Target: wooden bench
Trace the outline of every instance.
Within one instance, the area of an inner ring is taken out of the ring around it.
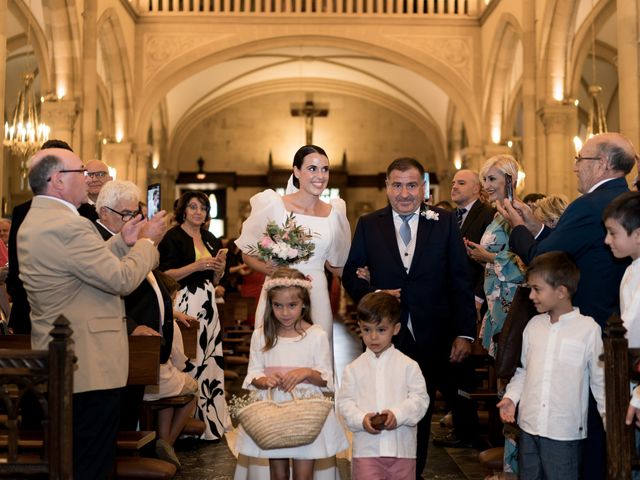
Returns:
[[[635,425],[625,425],[626,414],[629,402],[629,385],[631,380],[638,379],[638,367],[640,363],[640,349],[629,349],[627,340],[625,336],[626,330],[619,316],[615,314],[608,319],[605,329],[604,346],[605,389],[606,411],[607,475],[608,480],[631,478],[632,469],[640,467],[640,462],[635,447]]]
[[[0,399],[6,410],[5,433],[5,446],[0,464],[0,476],[9,476],[14,478],[25,475],[48,474],[49,478],[72,478],[72,413],[73,367],[75,360],[72,347],[71,330],[67,319],[61,316],[56,320],[51,334],[52,338],[47,351],[30,350],[30,341],[27,348],[0,348]],[[34,440],[26,437],[21,440],[19,409],[22,396],[27,391],[32,392],[45,407],[43,413],[45,418],[44,431],[40,432],[43,448],[36,454],[22,451]],[[18,393],[11,392],[8,386],[14,386]],[[24,340],[21,345],[25,346]]]

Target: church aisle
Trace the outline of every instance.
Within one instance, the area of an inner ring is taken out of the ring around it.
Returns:
[[[190,439],[178,441],[176,449],[183,468],[176,474],[175,480],[228,480],[233,478],[235,459],[231,453],[225,441],[217,442],[207,442]],[[447,449],[430,445],[428,462],[423,477],[429,480],[482,480],[484,476],[477,459],[477,451],[472,449]],[[336,322],[334,326],[335,364],[339,379],[341,372],[348,363],[360,353],[360,345],[357,339],[349,333],[344,324]],[[339,459],[338,464],[343,480],[350,480],[350,463],[344,459]],[[432,430],[437,434],[441,431],[437,421],[445,412],[435,412]],[[235,384],[229,387],[233,391]]]

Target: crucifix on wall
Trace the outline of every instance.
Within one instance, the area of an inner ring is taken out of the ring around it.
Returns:
[[[295,117],[304,117],[305,123],[306,144],[308,145],[313,143],[313,139],[314,117],[327,117],[329,112],[328,104],[316,104],[311,100],[307,100],[304,104],[294,103],[291,104],[291,115]]]

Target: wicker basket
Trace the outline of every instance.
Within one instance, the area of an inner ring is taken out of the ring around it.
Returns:
[[[277,403],[271,399],[271,391],[269,390],[267,399],[250,404],[239,411],[237,417],[241,425],[247,433],[261,449],[265,450],[296,447],[312,443],[318,436],[333,405],[333,401],[326,398],[311,398],[299,399],[292,393],[292,401]]]

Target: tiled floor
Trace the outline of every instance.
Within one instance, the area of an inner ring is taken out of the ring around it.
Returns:
[[[182,469],[175,478],[179,480],[222,480],[232,479],[235,466],[235,459],[224,441],[215,443],[192,440],[186,440],[175,446],[182,464]],[[484,473],[477,460],[477,451],[472,449],[446,449],[430,445],[427,467],[423,475],[424,479],[437,480],[480,480],[484,479]],[[341,372],[346,365],[361,352],[359,341],[349,333],[348,329],[342,324],[336,323],[334,327],[334,342],[336,371]],[[350,480],[350,463],[346,460],[338,460],[342,480]],[[437,434],[440,428],[438,424],[434,423],[432,430]],[[434,420],[439,419],[443,412],[434,414]]]

